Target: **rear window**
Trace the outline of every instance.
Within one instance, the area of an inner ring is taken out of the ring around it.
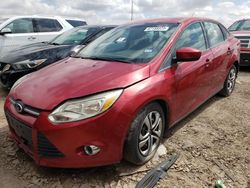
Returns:
[[[57,20],[53,19],[35,19],[36,24],[38,32],[56,32],[62,30],[63,27],[61,25]]]
[[[86,25],[86,22],[84,21],[75,20],[71,20],[67,19],[69,20],[65,20],[74,27],[82,26]]]

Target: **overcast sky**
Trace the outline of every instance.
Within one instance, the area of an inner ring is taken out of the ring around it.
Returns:
[[[85,19],[90,24],[118,24],[125,23],[130,21],[131,0],[58,0],[2,0],[0,6],[0,17],[9,17],[15,15],[58,15],[70,17],[77,17]],[[168,17],[198,16],[203,17],[208,17],[216,19],[220,21],[225,25],[228,26],[237,19],[246,18],[250,18],[250,0],[134,0],[134,18],[135,20],[147,18]]]

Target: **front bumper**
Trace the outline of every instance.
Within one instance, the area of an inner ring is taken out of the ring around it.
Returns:
[[[241,48],[240,55],[240,66],[250,66],[250,48]]]
[[[21,114],[16,111],[14,106],[13,106],[10,101],[8,96],[5,103],[5,111],[12,137],[25,152],[30,155],[38,165],[50,167],[69,168],[81,168],[99,166],[116,163],[122,159],[123,155],[123,146],[129,125],[133,118],[124,113],[119,108],[119,104],[102,114],[98,116],[77,122],[54,125],[49,122],[48,117],[50,112],[42,111],[38,117],[31,116],[26,114]],[[85,153],[83,149],[84,145],[93,145],[98,146],[101,150],[96,155],[90,156]],[[26,128],[12,128],[14,123],[18,126]],[[11,121],[16,121],[19,123],[16,123]]]

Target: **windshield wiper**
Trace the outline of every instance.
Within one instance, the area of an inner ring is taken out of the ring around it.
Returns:
[[[59,43],[51,42],[48,44],[55,45],[61,45]]]
[[[133,64],[135,62],[131,61],[117,58],[101,57],[94,56],[90,56],[88,57],[80,57],[83,59],[99,60],[104,61],[115,61],[125,63],[129,63]]]

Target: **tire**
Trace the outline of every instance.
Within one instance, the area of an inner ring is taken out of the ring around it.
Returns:
[[[158,103],[155,102],[148,105],[141,110],[137,115],[132,123],[128,133],[127,140],[126,138],[124,149],[124,159],[134,164],[139,165],[144,164],[152,158],[156,152],[162,140],[165,126],[165,118],[163,111],[161,107]]]
[[[235,87],[235,86],[237,75],[238,71],[237,73],[237,67],[236,69],[235,65],[233,65],[230,70],[224,83],[224,86],[222,90],[221,90],[219,94],[225,97],[227,97],[231,95]]]

